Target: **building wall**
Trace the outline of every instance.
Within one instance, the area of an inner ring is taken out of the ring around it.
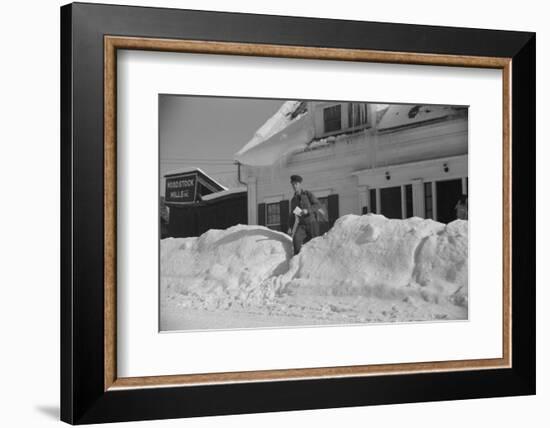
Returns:
[[[338,194],[338,215],[361,214],[368,203],[368,191],[372,188],[381,188],[416,183],[414,197],[417,201],[415,215],[425,214],[418,208],[421,203],[420,185],[425,178],[433,181],[467,177],[468,128],[466,117],[459,116],[446,120],[394,131],[387,131],[376,134],[371,128],[349,135],[340,135],[327,140],[313,143],[310,149],[296,154],[269,168],[245,167],[244,171],[248,184],[249,205],[248,210],[250,224],[258,224],[258,204],[291,199],[292,193],[289,178],[292,174],[299,174],[304,178],[303,187],[319,197]],[[391,179],[387,180],[386,173],[389,169]],[[448,171],[443,170],[446,162]]]
[[[452,119],[392,132],[387,131],[378,136],[378,149],[376,166],[380,166],[431,159],[447,156],[463,155],[468,153],[468,125],[466,116]]]

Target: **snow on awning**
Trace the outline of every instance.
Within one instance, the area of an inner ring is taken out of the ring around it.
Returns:
[[[307,108],[307,103],[303,101],[287,101],[281,107],[264,125],[258,129],[252,139],[242,148],[235,154],[234,159],[242,164],[254,166],[267,166],[275,164],[278,160],[294,152],[305,148],[307,144],[313,139],[314,133],[314,129],[313,122]]]
[[[209,201],[235,194],[247,192],[247,188],[245,187],[239,187],[237,188],[229,189],[217,192],[212,193],[201,197],[202,201]]]

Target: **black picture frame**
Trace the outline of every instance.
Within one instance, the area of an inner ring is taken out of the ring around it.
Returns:
[[[535,100],[535,33],[276,16],[75,3],[61,7],[61,420],[73,424],[78,424],[339,407],[535,394]],[[432,54],[499,57],[512,59],[511,111],[512,205],[512,345],[512,367],[503,369],[384,375],[176,387],[105,390],[104,385],[104,126],[104,35],[320,47]]]

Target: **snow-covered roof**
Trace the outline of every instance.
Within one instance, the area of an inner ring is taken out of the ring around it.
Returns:
[[[378,130],[386,130],[419,123],[445,117],[453,113],[453,107],[449,106],[424,105],[398,104],[394,104],[389,106],[382,116],[378,125]]]
[[[298,101],[286,101],[273,116],[266,121],[255,133],[252,139],[236,153],[236,156],[248,151],[264,141],[268,139],[288,126],[296,116],[292,114],[301,106],[302,102]]]
[[[250,165],[263,166],[272,165],[279,159],[297,150],[305,148],[307,143],[310,142],[314,135],[313,122],[308,111],[307,102],[303,101],[286,101],[275,114],[264,123],[255,133],[251,140],[242,147],[235,155],[235,160],[243,164]]]
[[[167,177],[179,175],[188,173],[197,172],[198,172],[204,176],[218,186],[223,189],[225,190],[229,189],[227,187],[220,183],[211,176],[198,167],[194,167],[188,166],[190,167],[184,167],[176,169],[178,170],[173,170],[166,173],[164,175],[165,179]]]
[[[270,166],[286,156],[304,150],[310,149],[333,142],[346,135],[349,130],[343,129],[338,133],[314,141],[315,131],[312,116],[313,116],[312,107],[316,102],[296,101],[286,101],[274,115],[270,118],[257,130],[252,139],[245,144],[234,156],[235,160],[245,165],[260,166]],[[376,113],[375,119],[379,131],[390,130],[446,117],[455,113],[457,107],[436,105],[390,104],[371,103]]]
[[[204,201],[208,201],[227,196],[229,195],[247,192],[247,188],[245,187],[239,187],[237,188],[229,189],[217,192],[202,196],[201,199]]]

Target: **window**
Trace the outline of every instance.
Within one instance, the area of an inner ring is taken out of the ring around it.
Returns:
[[[266,226],[272,229],[277,230],[281,230],[281,222],[280,203],[270,203],[266,204]]]
[[[348,105],[348,127],[353,128],[361,126],[367,124],[367,104],[363,103],[353,103],[349,102]]]
[[[323,112],[324,124],[324,132],[328,133],[336,131],[341,130],[341,105],[335,105],[330,107],[325,108]]]

